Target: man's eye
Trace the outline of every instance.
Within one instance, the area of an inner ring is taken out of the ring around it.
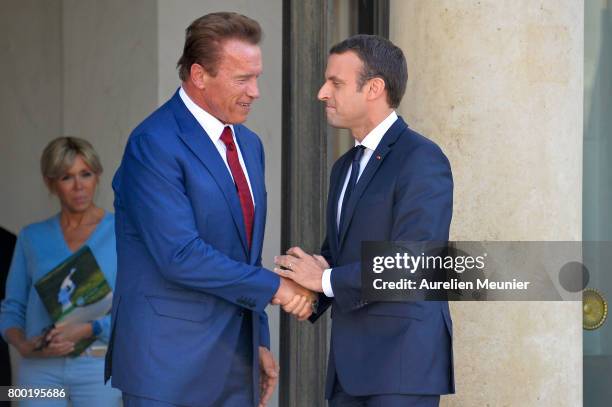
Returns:
[[[85,172],[80,175],[83,177],[91,177],[93,174],[90,172]]]

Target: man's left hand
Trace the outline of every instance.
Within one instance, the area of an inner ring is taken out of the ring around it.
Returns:
[[[260,398],[259,407],[265,407],[272,395],[275,387],[278,381],[278,374],[279,370],[271,352],[267,348],[260,346],[259,349],[260,377]]]
[[[287,255],[275,256],[275,263],[278,267],[274,268],[274,272],[283,277],[289,278],[305,288],[317,292],[323,292],[322,285],[322,278],[324,270],[322,262],[313,256],[308,254],[298,247],[292,247],[287,251]]]

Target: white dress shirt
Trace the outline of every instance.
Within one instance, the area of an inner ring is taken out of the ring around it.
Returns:
[[[361,142],[355,140],[355,146],[363,145],[365,149],[359,164],[359,173],[357,179],[357,183],[371,157],[385,134],[397,119],[398,117],[394,110],[389,115],[370,132],[364,138]],[[349,166],[337,205],[337,215],[336,222],[339,229],[343,198],[351,175],[352,167]],[[322,281],[322,286],[324,294],[328,297],[333,297],[334,295],[331,283],[331,275],[332,269],[326,269],[323,274]]]
[[[239,145],[236,140],[233,125],[227,126],[195,103],[187,94],[181,86],[179,91],[179,95],[185,105],[201,126],[216,147],[221,157],[227,168],[231,178],[233,178],[226,156],[226,147],[221,138],[222,133],[225,127],[229,127],[231,129],[240,164],[245,175],[253,202],[253,205],[255,205],[253,193],[247,169],[243,159]]]

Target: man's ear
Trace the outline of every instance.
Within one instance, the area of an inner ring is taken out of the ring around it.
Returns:
[[[207,81],[210,76],[204,68],[204,67],[199,64],[195,63],[191,65],[190,72],[190,77],[191,81],[195,87],[201,90],[205,89]]]
[[[385,83],[383,79],[379,77],[376,77],[369,80],[368,89],[368,99],[373,100],[377,99],[382,96],[384,96],[386,87],[385,88]]]

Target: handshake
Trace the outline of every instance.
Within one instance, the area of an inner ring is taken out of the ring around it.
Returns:
[[[275,267],[273,271],[281,277],[280,285],[271,302],[273,304],[281,306],[284,311],[291,314],[301,321],[308,319],[315,309],[318,297],[318,293],[323,292],[322,285],[322,278],[324,270],[330,267],[326,260],[321,255],[311,255],[305,252],[300,247],[292,247],[286,253],[286,255],[280,255],[275,257]]]

